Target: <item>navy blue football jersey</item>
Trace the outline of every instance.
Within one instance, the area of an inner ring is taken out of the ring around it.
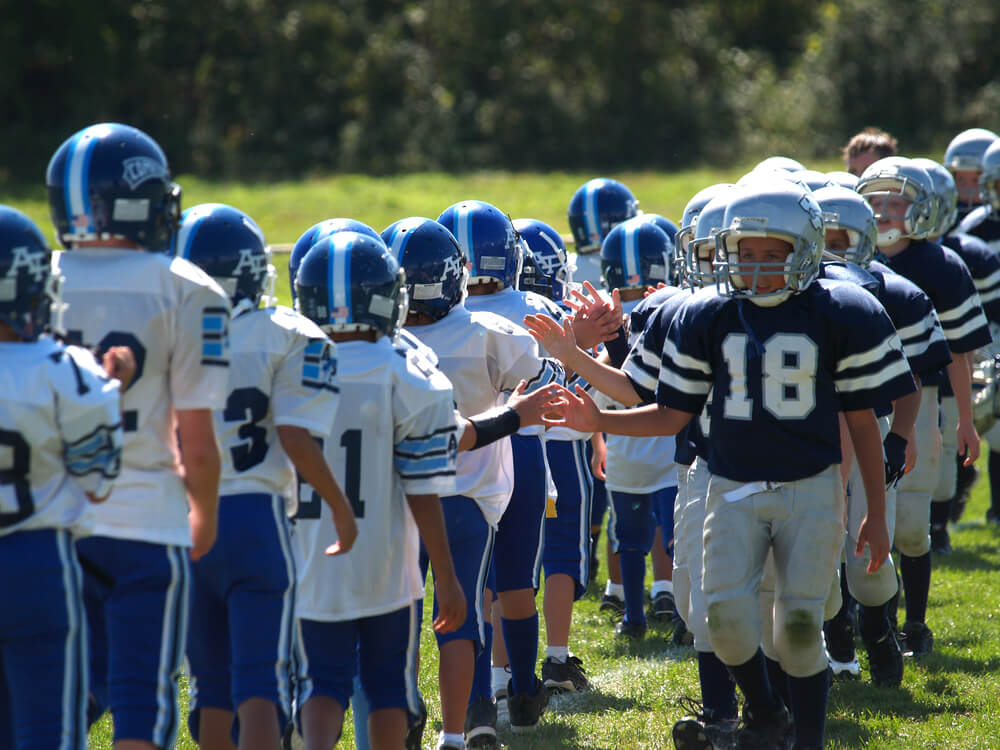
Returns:
[[[970,273],[961,259],[954,251],[939,244],[923,240],[911,242],[909,246],[897,255],[882,260],[890,269],[912,281],[927,294],[933,304],[952,353],[970,352],[991,342],[991,337],[986,319]]]
[[[633,310],[631,322],[634,331],[639,323],[643,324],[642,330],[622,368],[640,399],[645,403],[655,403],[660,368],[667,332],[675,314],[682,304],[691,296],[690,292],[667,286],[649,297]],[[676,437],[675,462],[689,466],[698,455],[707,457],[707,445],[698,418],[692,420]]]
[[[963,218],[958,225],[956,232],[969,234],[986,242],[995,252],[1000,253],[1000,216],[989,206],[979,206]]]
[[[838,412],[873,408],[913,391],[915,386],[894,327],[883,307],[873,296],[853,283],[820,279],[775,307],[761,307],[747,300],[718,295],[714,289],[704,289],[687,299],[676,312],[665,339],[656,402],[692,414],[700,414],[709,393],[713,393],[710,411],[711,439],[707,449],[711,474],[738,481],[793,481],[809,477],[841,461]]]
[[[954,251],[962,259],[969,271],[980,298],[980,302],[989,323],[1000,323],[1000,252],[996,251],[982,238],[962,232],[942,237],[941,243]],[[997,233],[998,250],[1000,250],[1000,223],[996,223]]]

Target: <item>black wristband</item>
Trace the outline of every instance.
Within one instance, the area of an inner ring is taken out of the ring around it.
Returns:
[[[616,369],[620,369],[628,355],[629,350],[627,337],[624,326],[619,327],[616,338],[605,343],[611,365]]]
[[[510,407],[504,407],[500,410],[469,419],[476,431],[476,439],[472,449],[477,449],[490,444],[515,433],[520,427],[520,416],[516,410]]]

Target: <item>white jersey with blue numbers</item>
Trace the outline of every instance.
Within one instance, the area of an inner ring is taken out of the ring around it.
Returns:
[[[697,415],[712,391],[711,436],[708,446],[709,471],[714,475],[738,481],[794,481],[810,477],[841,461],[838,412],[869,409],[912,392],[915,388],[897,333],[883,307],[868,292],[853,283],[821,279],[777,306],[763,308],[748,300],[717,295],[716,289],[704,289],[684,301],[670,324],[661,363],[657,403]]]
[[[292,535],[298,569],[297,616],[310,620],[335,621],[372,616],[396,610],[424,596],[418,561],[419,536],[405,494],[454,494],[457,439],[451,385],[445,376],[428,366],[426,358],[397,348],[384,336],[374,343],[359,341],[340,343],[338,353],[341,398],[335,421],[323,444],[326,459],[353,508],[359,530],[356,543],[348,554],[329,558],[323,551],[338,539],[329,508],[307,483],[299,485],[299,505]]]
[[[222,408],[227,396],[229,301],[219,286],[198,267],[183,259],[131,249],[86,248],[54,254],[54,273],[63,275],[62,297],[66,307],[64,321],[69,341],[100,349],[127,344],[136,356],[136,372],[132,383],[122,396],[122,421],[125,435],[121,474],[109,499],[94,510],[96,535],[163,544],[191,546],[186,489],[179,471],[173,411]]]
[[[103,497],[120,472],[122,437],[118,381],[108,378],[91,353],[77,347],[66,347],[46,337],[33,343],[0,343],[0,536],[26,530],[45,528],[70,528],[79,533],[87,532],[88,493]]]
[[[295,498],[295,472],[276,435],[278,426],[302,427],[317,437],[327,437],[335,418],[338,400],[336,345],[311,321],[285,306],[245,311],[230,322],[230,351],[229,388],[224,408],[214,410],[213,416],[222,459],[220,495],[247,493],[280,494],[290,501]],[[289,512],[294,513],[294,504],[290,504]]]
[[[674,460],[677,439],[673,436],[647,437],[636,437],[608,434],[605,438],[607,453],[605,468],[606,476],[605,483],[609,490],[638,494],[651,492],[677,484],[677,468]],[[600,407],[608,409],[625,409],[622,404],[599,392],[594,392],[594,398]],[[629,335],[629,345],[634,347],[643,329],[636,325],[633,317]],[[622,303],[623,313],[629,315],[646,300],[641,299]],[[665,302],[667,295],[661,290],[656,299]],[[681,293],[675,289],[674,293]]]
[[[412,327],[408,330],[436,353],[441,370],[453,384],[456,406],[465,417],[476,415],[502,404],[522,379],[526,380],[528,393],[552,382],[563,383],[564,371],[557,361],[541,357],[536,342],[528,331],[495,314],[483,311],[473,313],[460,302],[442,319],[428,325]],[[455,494],[475,499],[487,521],[495,528],[506,508],[513,488],[512,452],[509,439],[504,439],[473,451],[466,451],[459,454]]]

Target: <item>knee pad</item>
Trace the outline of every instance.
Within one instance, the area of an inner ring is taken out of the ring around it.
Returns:
[[[822,631],[823,602],[778,599],[774,608],[774,645],[783,670],[792,677],[808,677],[825,669],[827,664]]]
[[[897,505],[895,531],[893,542],[895,547],[903,554],[910,557],[918,557],[930,551],[929,529],[930,525],[930,496],[925,492],[916,492],[899,489],[897,493]]]
[[[840,577],[840,565],[837,569],[832,579],[831,586],[824,607],[824,612],[823,616],[824,622],[833,618],[840,610],[843,604],[843,600]]]
[[[690,604],[691,584],[687,566],[678,566],[675,564],[673,568],[672,577],[674,597],[675,605],[680,616],[686,625],[690,628],[689,617]]]
[[[861,605],[870,607],[879,606],[891,599],[898,589],[896,573],[891,556],[886,561],[874,574],[867,574],[864,558],[855,558],[851,555],[846,564],[847,583],[850,593]]]
[[[713,649],[722,662],[730,666],[734,666],[746,663],[760,649],[761,631],[759,608],[759,596],[742,596],[708,603],[707,612],[707,623]]]
[[[689,621],[686,623],[694,639],[695,649],[701,651],[714,651],[708,624],[707,601],[699,578],[690,582]]]

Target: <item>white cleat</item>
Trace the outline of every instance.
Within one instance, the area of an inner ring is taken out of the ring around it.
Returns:
[[[858,677],[860,674],[860,666],[858,661],[855,657],[853,660],[846,662],[837,661],[828,655],[829,665],[834,677],[844,676],[847,677]]]

